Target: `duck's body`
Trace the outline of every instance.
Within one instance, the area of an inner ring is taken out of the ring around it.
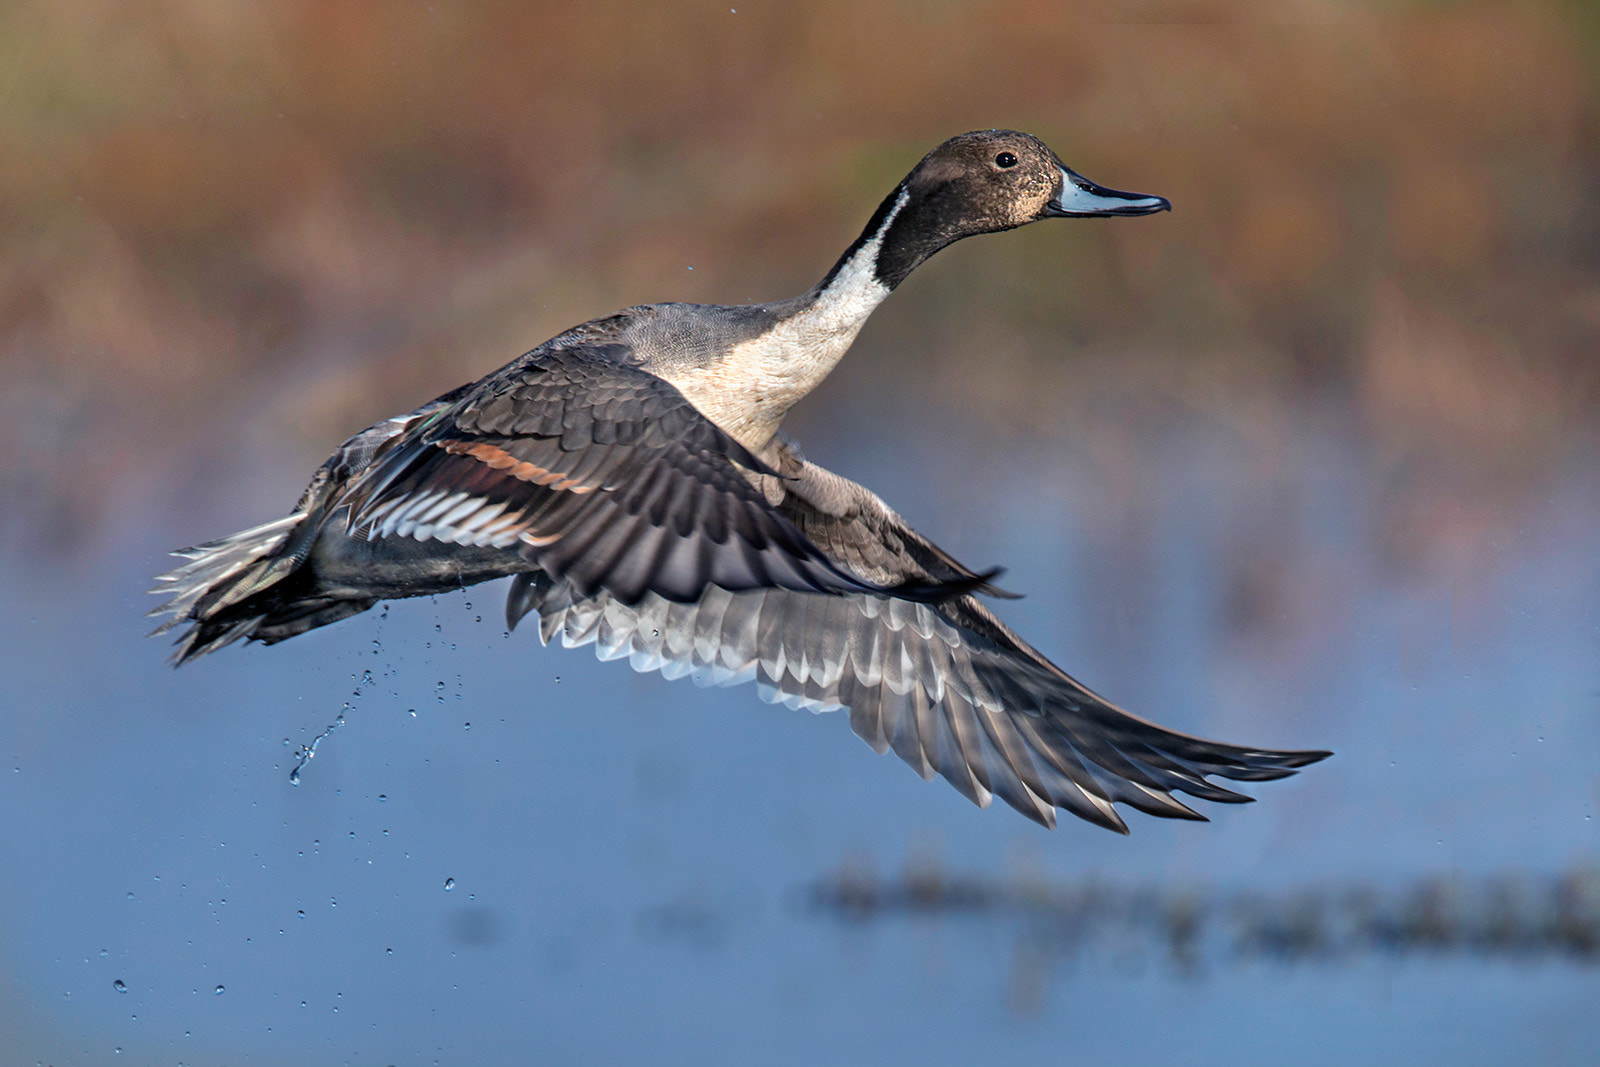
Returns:
[[[428,594],[512,575],[508,622],[538,612],[545,641],[559,633],[568,647],[594,642],[603,658],[630,655],[636,668],[724,684],[756,678],[769,698],[818,710],[849,709],[853,729],[881,752],[891,747],[927,778],[937,771],[980,805],[994,794],[1048,826],[1057,807],[1123,831],[1113,801],[1165,816],[1201,818],[1169,795],[1174,789],[1212,800],[1247,800],[1206,780],[1205,774],[1245,780],[1281,777],[1327,753],[1250,750],[1187,737],[1136,719],[1090,693],[1001,624],[973,595],[994,589],[908,526],[873,493],[804,459],[777,435],[784,414],[834,368],[874,308],[923,260],[954,240],[1059,215],[1144,214],[1169,207],[1164,199],[1104,190],[1068,171],[1045,145],[1022,133],[992,131],[958,136],[928,155],[881,205],[861,236],[816,288],[791,300],[744,306],[662,304],[638,306],[566,331],[487,377],[350,438],[318,472],[291,517],[182,553],[191,561],[164,577],[166,628],[188,622],[175,657],[178,663],[246,636],[269,644],[365,610],[381,600]]]

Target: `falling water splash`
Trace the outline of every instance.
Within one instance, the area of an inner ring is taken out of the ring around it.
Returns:
[[[369,669],[363,671],[352,694],[351,699],[344,702],[335,720],[308,743],[301,745],[297,753],[297,761],[289,776],[289,783],[296,786],[300,784],[302,770],[315,757],[318,747],[333,731],[345,725],[347,715],[366,688],[374,683],[374,673]]]

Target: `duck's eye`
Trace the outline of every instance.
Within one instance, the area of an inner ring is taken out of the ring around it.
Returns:
[[[1001,152],[995,158],[994,162],[998,167],[1006,169],[1016,166],[1018,162],[1018,158],[1012,152]]]

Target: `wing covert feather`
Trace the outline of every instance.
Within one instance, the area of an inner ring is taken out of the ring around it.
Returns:
[[[824,593],[876,589],[833,561],[768,500],[757,483],[773,475],[767,466],[693,407],[673,386],[630,363],[631,350],[618,344],[586,344],[538,351],[455,397],[402,445],[379,458],[347,487],[337,505],[348,508],[350,530],[367,539],[397,537],[508,549],[590,596],[602,593],[634,605],[648,592],[677,603],[696,600],[711,583],[730,590],[776,587]]]

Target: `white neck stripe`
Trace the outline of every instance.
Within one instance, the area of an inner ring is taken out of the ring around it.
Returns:
[[[901,187],[895,202],[876,231],[840,268],[819,295],[812,308],[807,309],[802,315],[813,314],[821,305],[858,304],[864,294],[860,291],[864,288],[880,290],[862,312],[863,319],[889,292],[876,277],[877,260],[888,230],[908,201],[909,193]]]

